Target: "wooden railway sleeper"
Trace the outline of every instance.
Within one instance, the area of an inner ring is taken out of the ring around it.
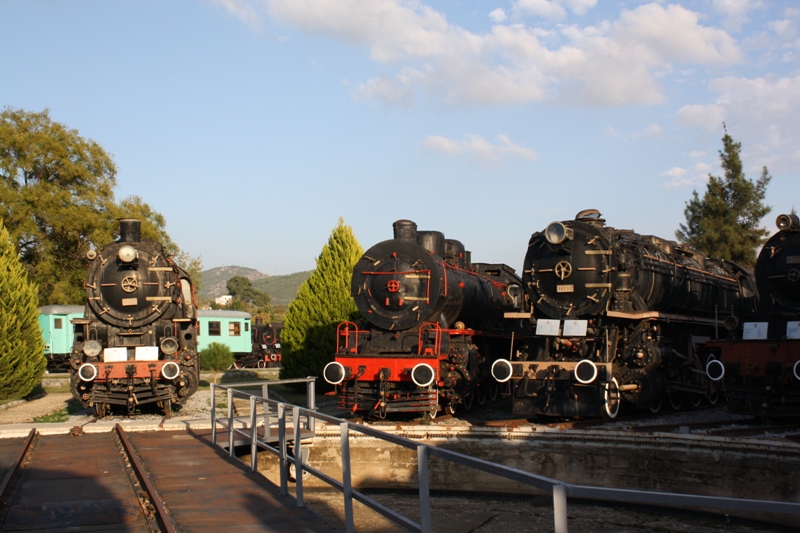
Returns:
[[[31,453],[39,437],[36,429],[34,427],[29,433],[9,467],[3,479],[0,483],[0,524],[4,523],[10,508],[10,503],[13,502],[17,492],[20,488],[20,477],[25,466],[30,460]]]

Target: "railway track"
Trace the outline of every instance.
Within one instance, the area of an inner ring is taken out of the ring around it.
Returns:
[[[5,473],[0,490],[0,523],[3,531],[68,529],[73,530],[146,532],[177,532],[174,521],[151,480],[135,448],[122,428],[118,424],[111,433],[61,435],[44,437],[32,430],[27,438],[4,441],[0,453],[0,460]]]
[[[44,436],[33,430],[24,438],[0,439],[0,531],[73,531],[144,533],[162,532],[223,531],[233,528],[241,532],[329,532],[333,528],[306,509],[298,509],[293,497],[280,495],[277,487],[258,473],[251,473],[245,465],[209,444],[207,432],[155,431],[128,434],[118,423],[112,431],[85,433],[78,427],[70,434]]]

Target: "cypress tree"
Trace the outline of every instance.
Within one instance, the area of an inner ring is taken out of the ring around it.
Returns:
[[[324,366],[334,359],[336,327],[340,322],[357,318],[359,314],[350,290],[353,269],[363,253],[363,249],[355,237],[351,228],[340,218],[337,225],[316,261],[316,268],[309,278],[300,286],[297,296],[289,305],[281,335],[282,355],[281,379],[300,378],[311,376],[321,376]]]
[[[772,179],[764,166],[760,179],[754,183],[746,178],[740,157],[741,143],[735,142],[724,127],[723,148],[719,153],[725,175],[721,177],[709,176],[706,192],[702,198],[693,190],[693,197],[686,205],[684,212],[686,221],[675,234],[679,240],[715,258],[730,260],[751,267],[755,265],[757,248],[761,246],[770,232],[760,227],[760,220],[772,210],[763,203],[768,183]]]
[[[42,333],[38,323],[38,287],[28,279],[26,272],[20,261],[16,247],[12,244],[9,233],[0,220],[0,301],[0,400],[20,399],[29,394],[42,379],[46,366]]]

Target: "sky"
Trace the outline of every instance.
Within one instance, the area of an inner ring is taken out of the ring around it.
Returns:
[[[610,226],[674,239],[693,191],[703,194],[709,174],[719,176],[723,128],[740,143],[747,178],[757,181],[765,165],[772,177],[765,201],[774,210],[761,222],[772,231],[776,216],[800,207],[800,4],[790,1],[742,0],[665,1],[501,0],[0,0],[0,105],[37,113],[48,108],[50,117],[100,144],[118,164],[116,199],[137,195],[167,219],[166,231],[185,252],[201,258],[205,269],[235,264],[278,276],[311,269],[341,216],[365,249],[392,236],[393,221],[410,218],[423,230],[437,230],[465,244],[475,262],[506,263],[520,272],[530,236],[555,220],[570,220],[582,209],[598,208]]]

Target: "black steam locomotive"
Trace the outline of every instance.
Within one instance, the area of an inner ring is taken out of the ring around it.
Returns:
[[[256,317],[255,322],[251,326],[252,352],[246,357],[238,360],[233,364],[237,368],[255,367],[262,368],[267,368],[280,367],[282,355],[281,351],[280,334],[283,328],[283,323],[264,323],[263,317]]]
[[[776,222],[779,231],[770,238],[761,249],[756,264],[755,273],[759,296],[759,310],[752,322],[731,325],[732,338],[709,344],[717,357],[708,363],[706,370],[709,377],[723,386],[730,410],[749,413],[762,417],[787,416],[800,416],[800,219],[794,214],[778,216]]]
[[[708,358],[705,343],[715,337],[723,316],[751,316],[755,306],[755,285],[751,272],[733,263],[712,259],[692,249],[655,237],[607,227],[597,210],[580,211],[574,221],[552,222],[544,231],[532,234],[524,264],[523,285],[532,307],[537,338],[530,350],[517,352],[510,360],[498,360],[491,371],[499,382],[512,381],[513,412],[520,415],[589,416],[617,417],[622,399],[657,413],[665,397],[676,410],[687,397],[696,406],[704,397],[716,402],[717,390],[704,371]]]
[[[469,408],[475,400],[480,404],[497,395],[497,383],[490,378],[491,364],[500,356],[510,353],[522,344],[527,322],[505,318],[504,314],[525,312],[520,278],[507,265],[474,263],[460,241],[448,239],[439,231],[417,231],[416,223],[406,220],[394,222],[394,238],[375,245],[361,257],[354,269],[351,288],[353,297],[366,323],[362,325],[347,321],[338,326],[335,360],[326,366],[323,374],[327,382],[337,386],[339,406],[348,410],[380,417],[399,412],[428,413],[434,417],[442,407],[452,414],[459,405]]]
[[[199,375],[196,299],[192,283],[187,273],[174,263],[160,243],[141,238],[140,221],[135,219],[121,219],[119,239],[98,251],[90,250],[86,256],[91,262],[85,284],[87,302],[83,319],[73,319],[77,331],[70,359],[71,389],[74,397],[88,407],[93,407],[98,417],[107,414],[113,406],[123,406],[129,415],[145,404],[155,404],[169,415],[174,404],[181,405],[197,390]]]

